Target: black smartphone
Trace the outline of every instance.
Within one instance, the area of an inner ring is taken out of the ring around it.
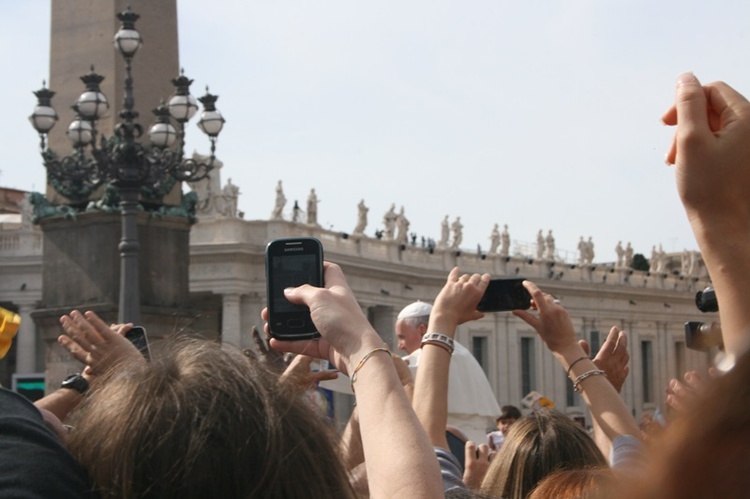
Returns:
[[[530,309],[530,304],[531,296],[523,285],[524,278],[502,278],[500,279],[492,279],[477,307],[477,310],[483,312],[490,312],[509,311],[519,309]]]
[[[125,333],[125,337],[139,350],[146,359],[148,359],[150,355],[148,341],[145,328],[141,326],[135,326]]]
[[[268,322],[270,333],[273,337],[283,340],[293,340],[308,339],[320,336],[313,324],[308,306],[293,304],[286,299],[283,292],[285,288],[308,284],[318,287],[323,287],[323,249],[319,240],[314,238],[290,238],[271,241],[266,248],[266,267]]]

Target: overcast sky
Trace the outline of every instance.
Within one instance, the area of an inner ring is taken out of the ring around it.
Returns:
[[[441,219],[462,217],[465,250],[487,249],[493,224],[506,224],[515,243],[534,242],[538,229],[553,230],[559,249],[573,259],[579,236],[593,237],[597,261],[613,261],[619,239],[649,257],[652,245],[661,243],[667,252],[697,248],[675,191],[673,171],[662,162],[673,132],[658,121],[672,101],[676,75],[691,70],[704,82],[721,79],[750,96],[750,1],[640,1],[606,2],[590,0],[506,1],[380,0],[373,2],[288,0],[283,2],[179,0],[180,62],[199,90],[209,84],[227,121],[218,143],[218,156],[224,163],[222,178],[240,186],[239,208],[248,220],[267,219],[273,209],[275,184],[281,179],[287,199],[287,217],[295,199],[303,206],[312,187],[320,198],[318,222],[336,231],[351,232],[357,221],[357,205],[362,198],[370,209],[367,235],[382,227],[382,217],[392,203],[404,209],[412,232],[439,240]],[[38,138],[27,119],[36,102],[32,93],[49,74],[49,0],[4,1],[4,29],[0,31],[0,48],[6,69],[0,83],[6,111],[0,186],[43,191],[44,171],[38,152]],[[208,151],[208,141],[196,130],[188,135],[187,150]]]

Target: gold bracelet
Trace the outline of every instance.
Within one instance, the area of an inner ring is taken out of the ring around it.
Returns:
[[[580,385],[582,381],[591,376],[598,375],[604,375],[606,378],[606,372],[598,369],[594,369],[586,372],[577,377],[573,382],[573,387],[576,392],[580,393],[581,389]]]
[[[380,347],[372,350],[365,354],[359,362],[353,371],[350,378],[350,385],[353,393],[355,392],[354,385],[357,378],[358,373],[365,363],[374,353],[379,352],[385,352],[390,355],[389,349],[384,347]]]

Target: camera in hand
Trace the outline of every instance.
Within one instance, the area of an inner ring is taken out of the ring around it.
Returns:
[[[713,287],[709,286],[702,290],[697,292],[695,299],[697,308],[702,312],[706,313],[709,312],[716,312],[719,310],[718,303],[715,291]]]
[[[685,336],[687,348],[703,352],[706,352],[715,347],[723,348],[723,341],[722,332],[720,324],[715,322],[707,323],[695,321],[685,322]],[[717,312],[719,308],[715,291],[713,287],[709,286],[702,290],[697,292],[695,299],[697,309],[704,313],[713,312]]]
[[[721,327],[718,323],[714,322],[710,323],[693,321],[685,323],[685,331],[686,345],[689,349],[706,352],[715,347],[723,348],[723,341]]]

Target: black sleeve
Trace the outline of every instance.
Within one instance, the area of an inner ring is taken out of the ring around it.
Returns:
[[[35,406],[19,394],[0,388],[0,497],[27,498],[94,498],[84,469],[70,454],[58,439],[45,425],[41,415]]]

